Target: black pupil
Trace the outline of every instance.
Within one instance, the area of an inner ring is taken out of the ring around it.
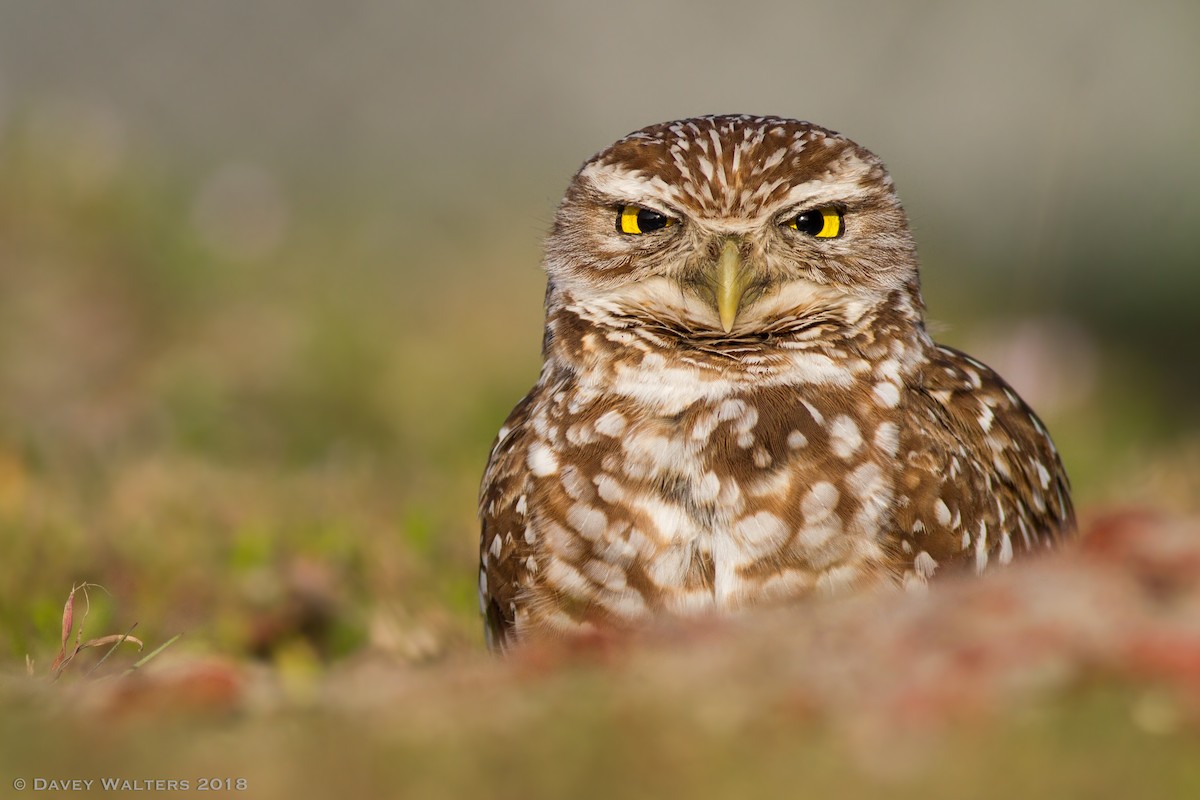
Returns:
[[[824,228],[824,221],[822,215],[815,211],[801,213],[795,217],[796,228],[801,232],[815,236]]]
[[[637,219],[639,229],[643,232],[658,230],[666,226],[667,222],[667,218],[663,215],[653,211],[645,209],[638,210]]]

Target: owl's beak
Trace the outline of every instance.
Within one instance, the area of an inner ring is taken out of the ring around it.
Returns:
[[[731,331],[737,316],[742,299],[748,285],[747,274],[743,269],[741,253],[738,242],[728,238],[723,245],[717,262],[715,278],[715,292],[717,308],[721,324],[726,334]]]

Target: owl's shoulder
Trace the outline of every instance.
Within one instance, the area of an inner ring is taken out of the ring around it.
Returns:
[[[937,345],[929,348],[927,361],[908,388],[902,435],[902,480],[909,501],[898,514],[904,535],[912,537],[913,547],[927,550],[935,561],[971,563],[980,571],[994,558],[1005,564],[1017,553],[1051,543],[1075,527],[1068,480],[1058,453],[1042,421],[1001,376],[983,363],[953,348]]]
[[[938,423],[933,430],[971,450],[982,445],[986,451],[1007,450],[1013,455],[1022,452],[1031,459],[1044,459],[1047,466],[1058,461],[1058,454],[1042,421],[1010,385],[991,367],[963,352],[945,345],[934,345],[928,352],[928,362],[917,374],[913,395],[927,418]],[[1033,466],[1030,462],[1019,467]]]

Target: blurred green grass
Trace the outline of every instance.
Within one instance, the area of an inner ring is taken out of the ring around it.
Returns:
[[[192,218],[196,186],[174,174],[130,168],[97,185],[80,186],[68,158],[18,134],[0,152],[0,517],[12,562],[24,565],[0,576],[0,655],[15,662],[28,653],[43,661],[66,588],[84,579],[101,583],[155,635],[187,630],[222,652],[248,649],[240,620],[255,608],[286,600],[290,565],[308,560],[324,569],[333,625],[353,628],[337,633],[333,657],[363,643],[372,612],[393,606],[408,615],[437,617],[453,641],[475,641],[473,495],[494,429],[538,368],[536,239],[526,243],[531,268],[508,273],[496,265],[495,239],[481,237],[469,251],[363,245],[349,219],[294,220],[290,240],[266,257],[238,260],[205,242]],[[529,336],[507,335],[520,317],[526,318]]]
[[[196,221],[201,176],[147,159],[98,180],[18,128],[0,144],[0,525],[8,568],[0,570],[0,673],[20,674],[28,655],[41,676],[56,653],[62,603],[70,586],[87,580],[108,589],[93,599],[89,636],[136,628],[150,648],[182,632],[178,650],[262,663],[282,673],[324,673],[369,656],[394,665],[468,663],[483,650],[475,598],[476,486],[495,429],[537,375],[541,329],[537,223],[509,226],[500,214],[464,224],[418,207],[380,210],[363,198],[289,195],[287,230],[278,245],[251,256],[238,255]],[[275,717],[200,730],[218,749],[207,755],[187,743],[195,729],[189,722],[158,744],[181,766],[242,768],[278,791],[297,789],[326,763],[343,765],[328,787],[402,785],[423,796],[455,796],[487,784],[499,796],[608,795],[614,781],[634,797],[668,794],[664,762],[698,795],[779,793],[799,781],[817,791],[842,786],[854,767],[822,741],[818,730],[770,718],[744,736],[698,733],[670,709],[627,708],[604,680],[585,675],[535,696],[535,711],[497,720],[499,730],[446,720],[446,730],[426,737],[392,715],[368,726],[296,712],[293,732],[274,730]],[[1060,796],[1076,777],[1108,796],[1196,787],[1199,779],[1182,755],[1196,743],[1184,735],[1153,744],[1128,726],[1127,700],[1100,693],[1061,701],[1039,720],[952,743],[941,768],[896,793],[915,797],[937,784],[943,796]],[[1147,501],[1195,508],[1195,419],[1173,399],[1167,363],[1108,348],[1097,338],[1095,386],[1075,403],[1044,410],[1084,507]],[[0,734],[9,773],[50,767],[86,752],[105,731],[76,729],[54,750],[44,744],[59,729],[16,691]],[[997,318],[971,286],[948,286],[934,262],[930,314],[948,327],[946,340],[960,345]],[[292,777],[264,767],[297,754],[316,764]],[[118,744],[77,763],[102,772]],[[499,770],[524,770],[527,778],[510,784],[492,782]],[[1032,779],[1064,764],[1062,783]],[[122,771],[154,767],[121,754]],[[1107,759],[1111,783],[1087,771]],[[612,778],[615,763],[630,763],[629,776]],[[260,736],[265,743],[248,755],[241,748]],[[513,736],[529,736],[530,749],[516,748]],[[540,763],[560,764],[537,778]]]

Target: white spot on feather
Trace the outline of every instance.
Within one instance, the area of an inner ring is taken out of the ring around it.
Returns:
[[[627,426],[627,422],[624,416],[620,413],[614,410],[610,410],[597,419],[595,423],[595,429],[603,435],[611,437],[616,437],[621,435]]]
[[[999,561],[1002,565],[1006,565],[1010,564],[1013,558],[1013,549],[1011,539],[1009,534],[1006,530],[1001,537],[1000,547],[998,557]]]
[[[747,554],[754,558],[762,557],[781,546],[788,536],[788,532],[782,521],[775,514],[765,511],[760,512],[744,517],[736,523],[734,532]]]
[[[888,382],[899,383],[900,379],[900,363],[895,359],[889,358],[879,363],[875,370],[876,376],[883,380]]]
[[[540,442],[533,445],[530,449],[527,456],[527,465],[533,474],[540,477],[556,474],[558,467],[557,456],[544,444]]]
[[[756,447],[752,454],[752,459],[755,466],[761,469],[764,469],[772,463],[771,457],[767,450],[761,447]]]
[[[854,495],[861,499],[865,499],[885,493],[887,489],[882,470],[877,463],[866,461],[846,476],[845,483]]]
[[[888,483],[881,468],[876,463],[868,461],[859,466],[846,477],[846,486],[861,499],[860,508],[854,516],[853,525],[871,536],[876,536],[884,516],[892,504],[893,496],[892,488]]]
[[[603,536],[608,525],[608,520],[606,515],[594,506],[583,503],[575,503],[568,510],[566,517],[567,523],[581,535],[591,540],[596,540]]]
[[[950,510],[942,498],[938,498],[934,504],[933,508],[935,517],[939,525],[945,527],[949,525],[952,519]]]
[[[878,404],[884,407],[893,408],[899,405],[900,397],[900,393],[899,388],[896,384],[889,381],[882,381],[875,384],[873,388],[873,393]]]
[[[622,484],[613,475],[606,473],[600,473],[592,480],[596,485],[599,497],[606,502],[612,504],[616,504],[622,502],[625,498],[626,493]]]
[[[558,590],[577,597],[586,597],[592,593],[590,581],[576,568],[558,558],[550,557],[545,572],[545,579]]]
[[[841,415],[832,421],[829,427],[831,446],[835,455],[843,459],[849,459],[862,445],[862,437],[858,427],[848,415]]]
[[[575,466],[568,464],[562,468],[560,482],[568,496],[575,500],[590,498],[592,491],[592,485],[588,480]]]
[[[850,386],[853,382],[853,376],[850,371],[824,354],[797,352],[791,355],[794,369],[791,374],[797,382],[820,384],[831,384],[841,386]]]
[[[982,573],[986,568],[988,563],[989,557],[987,546],[987,528],[986,523],[980,521],[980,533],[975,542],[975,567],[977,573]]]
[[[877,428],[873,438],[875,446],[886,455],[893,456],[897,454],[899,447],[899,428],[894,422],[883,422]]]
[[[1044,465],[1039,461],[1035,461],[1034,464],[1038,475],[1039,481],[1043,489],[1049,488],[1050,478],[1050,474]]]
[[[821,481],[814,484],[805,495],[801,503],[801,508],[806,524],[810,524],[822,521],[833,514],[840,496],[838,489],[831,482]]]
[[[658,541],[670,541],[677,538],[681,530],[686,524],[687,520],[685,510],[673,503],[668,503],[650,497],[642,496],[639,505],[653,524],[654,532]],[[651,550],[658,550],[655,546]]]
[[[762,162],[761,169],[764,171],[771,169],[781,163],[788,151],[782,147],[776,150]]]
[[[801,399],[801,404],[808,410],[812,418],[817,425],[824,425],[824,417],[816,407],[806,400]]]
[[[721,489],[721,482],[714,472],[708,471],[702,477],[696,486],[693,492],[694,499],[700,502],[709,502],[717,498]]]

